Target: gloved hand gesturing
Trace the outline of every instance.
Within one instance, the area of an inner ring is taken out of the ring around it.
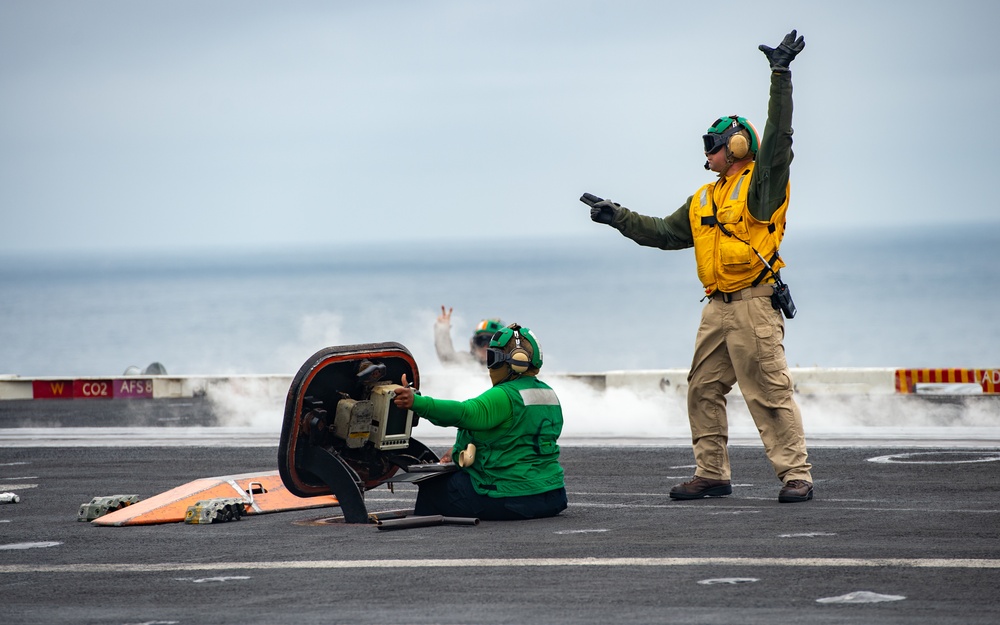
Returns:
[[[592,205],[590,210],[591,218],[594,222],[611,225],[620,205],[608,200],[603,200]]]
[[[758,47],[765,55],[770,63],[771,70],[781,72],[788,71],[790,62],[802,51],[805,45],[804,38],[800,36],[796,39],[796,30],[792,30],[789,34],[787,34],[777,48],[772,48],[763,44]]]

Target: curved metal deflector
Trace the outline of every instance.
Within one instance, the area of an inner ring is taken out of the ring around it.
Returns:
[[[428,447],[410,437],[410,432],[417,419],[412,413],[395,407],[392,401],[405,373],[408,383],[419,389],[419,370],[410,352],[400,343],[389,342],[324,348],[309,358],[294,377],[287,396],[278,453],[279,473],[286,488],[300,498],[332,494],[338,498],[347,523],[367,523],[368,517],[363,492],[387,482],[401,468],[412,464],[437,462],[438,458]]]

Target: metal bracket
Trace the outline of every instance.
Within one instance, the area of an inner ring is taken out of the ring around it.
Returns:
[[[346,523],[369,523],[369,518],[363,494],[363,482],[355,471],[338,455],[324,448],[315,446],[308,446],[301,449],[300,467],[322,480],[330,489],[339,502]]]

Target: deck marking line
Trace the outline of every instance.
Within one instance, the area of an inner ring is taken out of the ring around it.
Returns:
[[[739,504],[730,508],[708,505],[696,502],[675,502],[659,504],[602,503],[576,502],[570,501],[568,507],[593,508],[640,508],[669,509],[679,511],[696,512],[709,512],[722,509],[740,509],[745,510],[774,509],[769,506],[756,506],[745,504]],[[981,510],[967,509],[890,508],[860,507],[838,507],[837,510],[856,510],[870,512],[913,512],[917,513],[970,514],[995,514],[1000,513],[1000,509],[985,509]],[[710,499],[715,499],[719,501],[739,501],[744,498],[719,497]]]
[[[1000,452],[984,451],[980,452],[958,451],[946,451],[914,452],[900,453],[870,458],[866,460],[875,463],[925,464],[955,464],[978,463],[1000,461]],[[947,460],[928,460],[912,459],[921,456],[942,456],[949,455],[971,456],[971,459]]]
[[[0,565],[0,574],[53,573],[88,574],[196,571],[277,570],[304,569],[395,569],[468,567],[472,568],[561,567],[584,567],[591,566],[614,567],[745,566],[864,568],[898,567],[903,568],[1000,569],[1000,559],[923,559],[901,558],[740,558],[736,557],[674,558],[588,558],[441,559],[335,560],[180,563],[153,563],[16,564]]]

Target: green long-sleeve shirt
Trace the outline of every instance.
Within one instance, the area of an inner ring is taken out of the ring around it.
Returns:
[[[767,120],[756,159],[747,201],[750,214],[760,221],[768,221],[775,211],[783,204],[790,173],[790,164],[793,158],[792,145],[793,130],[791,125],[793,109],[791,71],[771,72],[771,78]],[[683,249],[694,246],[689,213],[692,196],[689,196],[682,206],[666,217],[659,217],[643,215],[625,208],[618,210],[612,224],[625,236],[642,245],[667,250]]]
[[[462,401],[437,399],[420,395],[414,395],[413,411],[418,415],[436,425],[447,427],[454,427],[474,431],[485,431],[499,428],[514,417],[511,402],[507,394],[497,386],[493,386],[477,397]]]
[[[437,425],[459,428],[452,452],[454,457],[470,443],[476,446],[475,461],[462,469],[469,473],[473,486],[479,494],[494,497],[509,497],[538,494],[563,487],[563,471],[559,463],[559,451],[557,440],[562,430],[563,420],[558,398],[552,389],[532,376],[523,376],[495,385],[477,397],[463,401],[441,400],[423,396],[414,397],[413,409],[416,414]]]

